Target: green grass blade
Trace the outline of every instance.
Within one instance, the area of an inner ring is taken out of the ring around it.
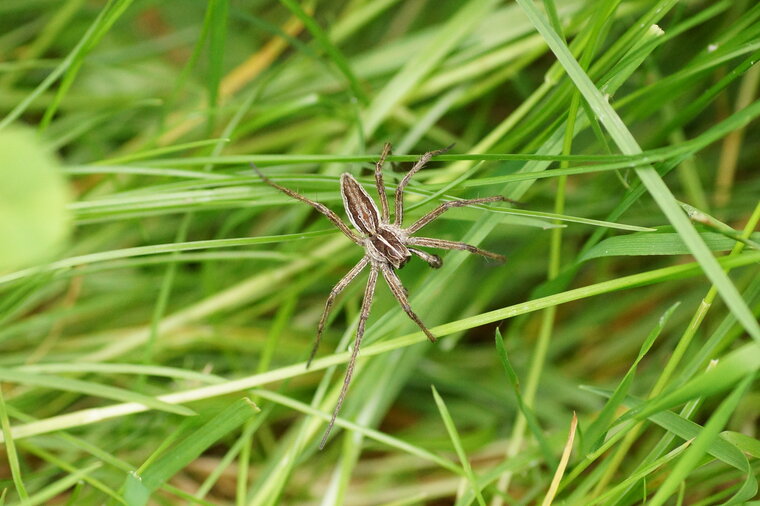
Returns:
[[[232,403],[223,410],[208,420],[173,447],[169,449],[144,469],[139,476],[135,474],[131,474],[125,483],[125,498],[130,505],[147,504],[151,494],[187,465],[194,460],[206,449],[228,433],[236,429],[260,410],[247,399],[243,398]]]
[[[476,477],[472,470],[468,457],[462,445],[460,437],[455,424],[442,398],[441,398],[434,385],[431,385],[432,392],[437,406],[447,431],[467,477],[470,482],[470,486],[475,493],[479,504],[485,506],[485,501],[480,491]]]
[[[29,502],[29,495],[24,484],[18,454],[12,433],[8,415],[2,390],[0,388],[0,425],[4,438],[8,463],[10,469],[13,482],[17,493],[22,502]]]
[[[26,501],[22,503],[25,506],[34,506],[40,504],[50,504],[50,501],[57,497],[65,491],[79,483],[83,477],[91,473],[101,467],[101,463],[95,463],[66,476],[55,482],[48,485],[33,495]]]
[[[9,382],[80,393],[125,402],[134,402],[149,408],[185,416],[191,416],[197,414],[192,410],[186,407],[167,403],[156,398],[119,388],[76,379],[50,375],[38,374],[0,367],[0,380]]]
[[[670,411],[662,411],[649,416],[649,420],[686,441],[696,438],[702,430],[702,426],[677,414]],[[724,439],[716,438],[710,445],[707,452],[722,462],[741,471],[747,471],[747,459],[739,449]],[[628,396],[625,400],[625,405],[635,409],[643,405],[645,401]],[[610,397],[612,392],[594,387],[582,386],[585,390],[604,397]]]
[[[532,408],[525,404],[521,391],[518,377],[508,358],[501,333],[497,327],[495,335],[496,350],[516,398],[518,408],[524,416],[528,427],[538,443],[547,466],[554,468],[558,465],[558,460],[545,436],[538,420]]]
[[[614,256],[678,255],[682,255],[690,253],[679,234],[667,232],[657,233],[633,234],[608,238],[597,244],[580,257],[578,261],[583,262],[591,259]],[[706,245],[713,251],[730,251],[736,243],[735,239],[728,238],[721,234],[709,232],[701,232],[700,236]],[[751,235],[754,240],[760,240],[760,232]]]
[[[689,381],[675,390],[652,399],[640,407],[627,413],[621,420],[633,418],[640,419],[645,418],[654,413],[666,410],[695,398],[717,394],[731,388],[744,378],[755,373],[760,367],[760,346],[756,343],[748,343],[725,355],[715,367]]]
[[[644,341],[637,357],[622,380],[618,385],[598,416],[585,432],[584,437],[583,453],[587,454],[597,450],[601,444],[601,438],[610,426],[617,410],[625,399],[635,376],[637,367],[663,329],[675,310],[680,304],[680,302],[671,306],[660,318],[657,324]]]
[[[363,123],[365,135],[369,136],[373,134],[394,107],[401,103],[413,88],[417,84],[472,30],[477,22],[497,3],[493,0],[471,0],[461,6],[438,31],[435,37],[424,50],[411,56],[404,65],[374,98],[363,117]]]
[[[673,470],[667,477],[648,504],[652,506],[659,506],[665,503],[679,485],[698,464],[711,443],[716,439],[751,383],[755,374],[746,377],[720,405],[710,418],[689,449],[680,457]],[[751,497],[741,499],[750,499]]]
[[[760,342],[760,325],[754,317],[734,285],[723,271],[681,209],[677,201],[654,168],[650,167],[642,167],[634,169],[642,182],[701,266],[707,276],[716,288],[728,307],[756,341]],[[640,154],[641,149],[635,139],[612,107],[578,64],[569,50],[541,15],[530,0],[517,0],[545,40],[609,133],[623,154]]]
[[[349,61],[343,54],[331,41],[329,37],[312,16],[307,13],[298,3],[293,0],[280,0],[291,12],[301,20],[319,44],[322,49],[329,57],[345,78],[354,96],[362,103],[367,103],[369,99],[351,68]]]

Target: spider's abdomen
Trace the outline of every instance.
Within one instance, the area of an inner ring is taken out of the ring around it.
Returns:
[[[357,182],[355,178],[348,173],[344,173],[341,177],[341,192],[345,209],[349,219],[357,230],[364,234],[371,235],[376,233],[380,224],[380,214],[375,203],[361,185]]]
[[[395,230],[382,227],[378,229],[377,233],[367,238],[368,247],[368,251],[375,260],[384,261],[391,264],[395,268],[400,268],[410,259],[411,253],[403,243],[397,232]]]

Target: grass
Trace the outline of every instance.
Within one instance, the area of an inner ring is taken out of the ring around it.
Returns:
[[[193,2],[43,0],[0,4],[0,234],[7,239],[0,254],[0,421],[5,461],[0,461],[2,504],[489,504],[739,504],[756,497],[758,468],[757,377],[760,360],[760,235],[759,137],[760,7],[749,1],[516,1],[425,2],[371,1]],[[371,167],[386,140],[396,147],[385,170],[389,192],[409,163],[425,151],[456,144],[417,176],[408,189],[409,220],[447,199],[499,194],[522,203],[453,210],[429,228],[429,236],[467,241],[509,256],[504,266],[452,251],[436,272],[414,259],[400,273],[414,308],[441,341],[429,344],[384,287],[379,288],[351,389],[325,451],[316,449],[340,389],[363,294],[363,276],[337,300],[320,352],[309,371],[304,366],[328,291],[362,254],[325,219],[264,185],[248,166],[251,161],[279,182],[341,211],[338,176],[349,170],[372,191]]]

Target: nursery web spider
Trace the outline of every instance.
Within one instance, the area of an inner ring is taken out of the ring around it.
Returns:
[[[355,340],[341,392],[330,421],[320,445],[321,450],[324,446],[345,398],[350,383],[369,314],[379,273],[383,276],[391,291],[409,317],[417,324],[431,342],[437,340],[411,308],[407,297],[407,293],[395,271],[405,265],[414,254],[434,268],[441,267],[442,261],[440,257],[417,248],[427,247],[451,250],[463,250],[499,261],[505,261],[503,256],[465,243],[412,235],[451,208],[501,201],[511,201],[505,197],[497,196],[444,202],[406,228],[402,226],[404,210],[403,192],[412,177],[433,157],[447,151],[451,147],[425,153],[399,183],[395,191],[395,219],[390,221],[389,206],[381,169],[392,148],[387,142],[375,167],[375,182],[380,201],[380,210],[366,191],[350,173],[341,174],[341,193],[346,214],[358,233],[353,231],[330,209],[272,181],[253,166],[264,182],[293,198],[310,205],[325,216],[344,234],[355,243],[365,249],[365,255],[331,290],[318,325],[316,338],[307,364],[308,368],[317,351],[327,318],[336,298],[365,267],[370,266],[369,278],[366,286]]]

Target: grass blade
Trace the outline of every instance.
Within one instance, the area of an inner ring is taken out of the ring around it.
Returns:
[[[185,416],[191,416],[197,414],[192,410],[184,406],[170,404],[150,396],[119,388],[71,378],[33,373],[0,367],[0,380],[22,384],[80,393],[124,402],[134,402],[149,408]]]
[[[443,400],[440,396],[435,387],[431,385],[432,392],[437,406],[447,431],[464,470],[472,489],[475,493],[479,504],[485,506],[485,502],[481,493],[476,476],[473,472],[467,455],[463,447],[455,424]]]
[[[720,431],[726,423],[754,378],[754,374],[746,377],[737,387],[720,405],[712,415],[703,429],[694,441],[690,448],[680,457],[673,470],[667,477],[648,504],[652,506],[660,506],[665,502],[687,476],[692,469],[696,467],[709,446],[718,436]]]
[[[147,504],[151,494],[223,436],[236,429],[258,412],[258,408],[247,399],[243,398],[236,401],[208,420],[178,443],[149,464],[140,474],[130,474],[125,483],[125,490],[124,497],[130,505],[138,505]]]
[[[546,464],[552,467],[556,467],[558,463],[553,451],[546,438],[532,408],[525,404],[521,391],[518,377],[509,360],[506,352],[502,336],[498,328],[495,330],[495,340],[497,353],[513,390],[517,403],[519,409],[525,417],[527,425],[531,432],[538,442]]]
[[[705,274],[715,286],[728,307],[756,341],[760,342],[760,325],[735,287],[723,271],[682,210],[677,201],[654,168],[650,167],[637,167],[635,170],[642,182],[701,266]],[[530,0],[517,0],[545,40],[609,133],[622,153],[636,155],[643,151],[615,111],[579,65],[567,47],[539,12]]]

